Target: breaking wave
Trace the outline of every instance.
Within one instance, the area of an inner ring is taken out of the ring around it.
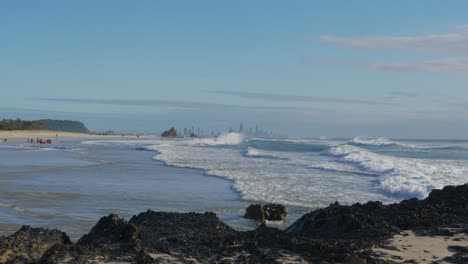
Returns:
[[[381,155],[369,151],[355,146],[347,145],[331,148],[328,153],[337,159],[337,161],[350,164],[363,171],[380,175],[379,182],[380,188],[386,192],[404,197],[414,197],[422,199],[426,197],[432,189],[439,189],[447,185],[462,184],[467,182],[468,168],[466,161],[454,161],[426,159],[405,158]]]
[[[191,140],[187,142],[187,144],[195,146],[197,145],[202,146],[207,146],[228,145],[238,145],[242,143],[244,141],[245,137],[244,135],[237,133],[225,133],[213,138],[196,138]]]

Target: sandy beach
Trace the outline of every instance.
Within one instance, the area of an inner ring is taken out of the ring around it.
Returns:
[[[373,250],[378,258],[388,262],[399,263],[407,263],[411,261],[418,263],[427,263],[431,262],[438,263],[452,263],[447,259],[453,258],[457,251],[457,247],[468,247],[468,234],[460,230],[452,230],[454,231],[459,231],[450,236],[419,235],[415,232],[410,230],[402,234],[398,234],[388,241],[388,244],[383,248],[374,248]]]
[[[152,136],[144,135],[129,135],[125,134],[113,135],[102,135],[81,133],[69,132],[58,131],[36,130],[14,130],[12,131],[0,131],[0,140],[8,139],[6,140],[20,139],[51,138],[49,139],[58,138],[138,138],[149,138]]]

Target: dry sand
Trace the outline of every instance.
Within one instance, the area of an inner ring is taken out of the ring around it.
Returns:
[[[5,139],[11,140],[18,139],[32,139],[41,138],[45,139],[64,138],[137,138],[137,135],[101,135],[80,133],[70,132],[52,131],[38,130],[17,130],[13,131],[0,131],[0,141],[3,141]],[[152,136],[139,136],[139,138],[148,138]]]
[[[384,248],[374,248],[373,250],[379,258],[389,262],[402,263],[408,263],[408,261],[413,260],[413,263],[447,263],[444,258],[453,256],[456,252],[448,248],[451,246],[455,246],[468,247],[468,235],[465,233],[458,233],[451,237],[441,236],[420,236],[409,230],[405,235],[395,235]]]

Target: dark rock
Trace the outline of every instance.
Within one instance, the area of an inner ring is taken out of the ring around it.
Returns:
[[[173,126],[172,128],[168,130],[163,132],[161,135],[161,137],[166,137],[173,138],[177,137],[177,132],[175,128]]]
[[[89,263],[95,261],[124,261],[134,263],[167,263],[174,262],[189,263],[193,262],[204,263],[281,263],[287,256],[289,261],[294,257],[299,262],[322,263],[364,263],[375,264],[384,262],[372,255],[370,249],[374,244],[385,248],[385,239],[402,229],[415,230],[418,235],[450,235],[445,231],[454,226],[466,233],[468,214],[466,208],[468,199],[466,189],[468,185],[445,188],[432,194],[426,200],[409,199],[398,204],[384,205],[379,202],[373,202],[343,206],[336,203],[324,208],[306,214],[284,231],[261,224],[256,230],[240,232],[233,229],[220,221],[214,213],[169,213],[148,211],[134,216],[128,221],[112,214],[99,220],[95,226],[73,246],[64,232],[39,228],[23,227],[13,235],[8,237],[0,237],[0,263],[8,262],[17,263]],[[280,218],[286,209],[277,205],[252,205],[247,210],[252,216],[265,218],[266,213],[271,218]],[[455,263],[464,263],[468,258],[467,247],[450,247],[456,254],[444,260]]]
[[[22,228],[12,235],[7,237],[0,237],[0,263],[11,262],[24,262],[29,263],[41,259],[46,252],[54,246],[59,244],[64,245],[71,244],[70,238],[63,232],[56,230],[50,230],[42,228],[32,228],[28,226],[23,226]]]
[[[247,207],[246,210],[244,217],[250,219],[261,221],[263,221],[265,218],[265,213],[262,205],[258,204],[252,204]]]
[[[54,264],[58,263],[66,258],[70,249],[70,245],[60,244],[56,244],[53,246],[43,254],[40,260],[40,264]]]
[[[448,249],[453,252],[455,252],[455,254],[449,257],[444,258],[444,261],[450,263],[468,263],[468,245],[467,247],[457,246],[449,246]]]
[[[149,251],[147,250],[141,250],[138,254],[138,255],[136,260],[138,264],[156,264],[157,262],[157,261],[153,259],[150,255]]]
[[[192,213],[172,213],[148,211],[132,217],[129,223],[135,225],[138,229],[138,244],[140,248],[145,248],[162,252],[178,252],[179,254],[197,257],[208,257],[214,254],[221,254],[226,248],[233,247],[240,243],[237,232],[230,227],[220,221],[214,213],[206,213],[202,214]]]
[[[411,199],[402,201],[398,204],[383,205],[379,202],[369,202],[362,205],[358,203],[351,206],[343,206],[336,203],[325,208],[314,211],[305,215],[298,220],[285,230],[287,232],[315,238],[354,239],[381,240],[387,238],[401,230],[405,230],[412,229],[416,230],[421,229],[431,230],[444,227],[464,227],[468,221],[468,184],[457,186],[448,186],[440,190],[434,190],[427,199],[423,200]]]
[[[129,232],[129,226],[126,220],[114,214],[110,214],[110,215],[106,217],[102,217],[98,222],[91,230],[88,234],[85,235],[76,243],[80,245],[95,244],[111,244],[123,242],[128,242]]]
[[[276,221],[283,220],[285,219],[287,215],[287,211],[286,207],[280,204],[268,204],[263,206],[264,213],[265,215],[265,219],[268,220]]]
[[[250,219],[261,221],[265,220],[276,221],[282,220],[286,219],[287,211],[286,207],[280,204],[271,204],[263,205],[263,206],[259,204],[253,204],[246,208],[246,211],[244,217]]]
[[[349,257],[346,261],[347,264],[367,264],[367,261],[364,259],[363,259],[356,255],[353,255]]]
[[[378,237],[388,237],[393,233],[398,231],[397,227],[390,226],[387,222],[377,215],[372,215],[363,209],[350,206],[342,206],[336,203],[328,207],[307,214],[302,217],[285,230],[287,232],[301,234],[299,235],[316,238],[367,239]]]
[[[111,213],[109,216],[101,218],[96,225],[92,228],[90,232],[79,239],[74,248],[77,254],[81,257],[92,259],[101,256],[105,256],[111,259],[121,257],[132,252],[136,252],[139,250],[136,244],[137,230],[135,226],[128,224],[126,220]]]

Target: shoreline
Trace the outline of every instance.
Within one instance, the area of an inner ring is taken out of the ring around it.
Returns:
[[[72,132],[56,131],[42,130],[16,130],[8,131],[2,130],[0,133],[0,140],[3,141],[4,139],[11,140],[21,140],[41,138],[48,138],[52,139],[57,138],[101,138],[103,139],[108,138],[112,139],[119,138],[123,138],[128,139],[132,138],[137,139],[146,139],[154,137],[150,135],[132,135],[128,134],[110,135],[103,135],[82,133]]]
[[[438,263],[465,263],[468,259],[468,184],[454,186],[447,186],[440,190],[433,190],[427,199],[421,200],[413,199],[405,200],[397,204],[385,205],[379,202],[371,202],[349,206],[344,206],[334,203],[327,207],[310,212],[304,215],[285,230],[281,230],[261,224],[255,230],[249,231],[237,231],[223,222],[213,213],[176,213],[148,211],[140,213],[127,220],[114,214],[102,217],[92,229],[75,243],[63,231],[25,226],[9,237],[0,237],[0,263],[12,262],[41,263],[82,263],[88,261],[95,263],[272,263],[337,263],[360,264],[401,263],[427,263],[431,261]]]

